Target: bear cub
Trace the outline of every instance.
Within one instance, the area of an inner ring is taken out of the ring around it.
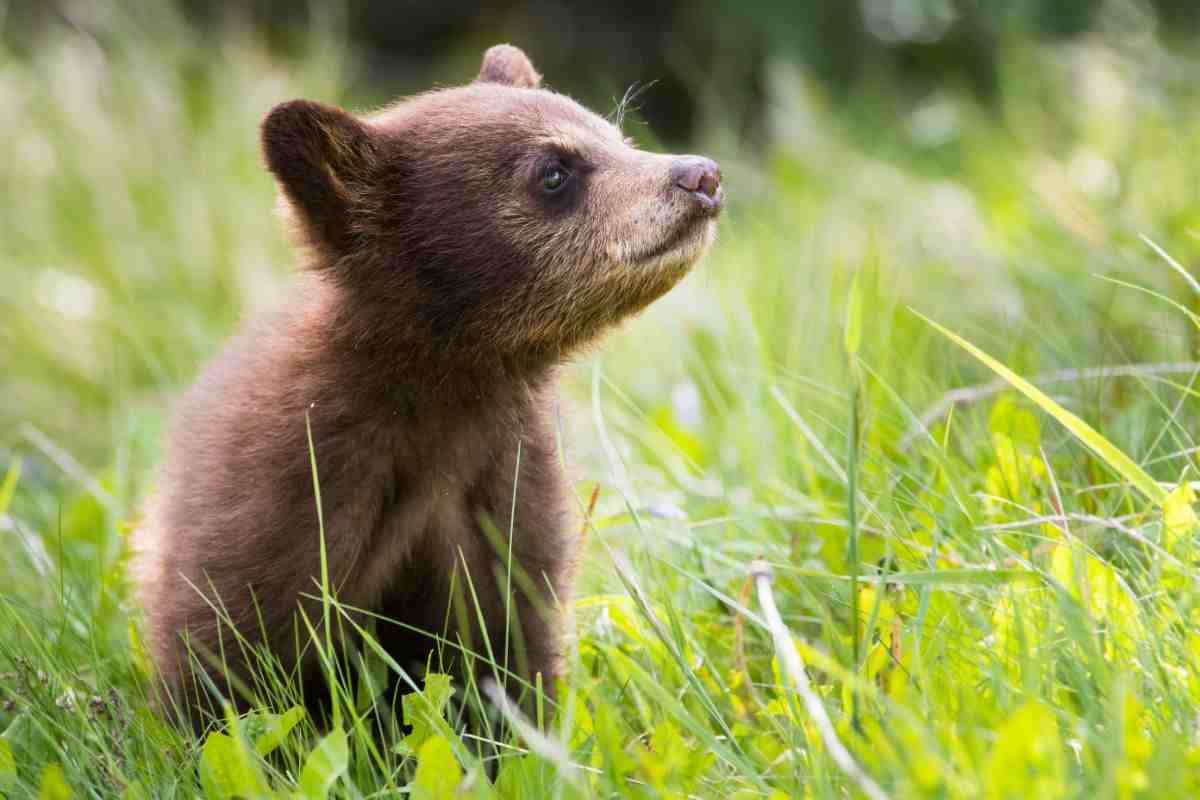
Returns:
[[[334,628],[350,630],[372,618],[377,639],[400,665],[425,664],[434,650],[490,656],[455,659],[456,669],[498,662],[514,695],[540,685],[551,692],[559,675],[577,529],[571,522],[554,429],[557,369],[571,354],[672,288],[710,245],[724,197],[717,165],[706,158],[640,152],[614,125],[564,96],[540,87],[540,76],[520,49],[501,44],[486,51],[478,77],[469,85],[426,92],[364,117],[304,99],[278,105],[261,124],[262,148],[302,254],[301,277],[280,310],[248,325],[206,369],[176,411],[158,484],[134,539],[134,571],[164,704],[195,720],[219,707],[221,696],[241,707],[255,699],[261,653],[302,681],[320,680],[311,630],[324,640],[321,575],[351,615],[334,610]]]

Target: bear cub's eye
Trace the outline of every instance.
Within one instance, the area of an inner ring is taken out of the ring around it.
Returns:
[[[544,191],[551,194],[558,192],[568,181],[570,177],[570,172],[560,163],[556,162],[552,162],[543,168],[541,179],[541,184]]]

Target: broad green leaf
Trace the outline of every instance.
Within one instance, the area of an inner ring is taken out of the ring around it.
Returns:
[[[426,740],[445,731],[444,711],[454,691],[449,674],[427,673],[424,679],[424,684],[421,692],[405,695],[402,701],[403,718],[411,727],[411,731],[400,744],[399,748],[409,753],[417,753]]]
[[[1196,498],[1195,493],[1190,484],[1181,482],[1169,493],[1163,506],[1163,545],[1168,551],[1174,552],[1177,545],[1196,529],[1198,520],[1193,504]]]
[[[5,739],[0,739],[0,790],[6,790],[12,787],[15,783],[17,779],[16,766],[16,761],[9,744]]]
[[[1015,444],[1035,451],[1040,443],[1040,427],[1036,415],[1026,408],[1021,407],[1008,393],[1003,393],[997,398],[989,414],[988,429],[991,434],[1003,434]]]
[[[1038,622],[1045,611],[1045,605],[1050,594],[1039,587],[1034,589],[1024,588],[1004,592],[993,601],[991,617],[992,627],[992,652],[996,654],[1011,679],[1018,680],[1022,669],[1028,662],[1026,655],[1040,647],[1046,633]]]
[[[255,750],[261,756],[265,756],[279,747],[287,737],[292,730],[305,716],[305,708],[296,706],[281,714],[263,714],[264,729],[255,742]]]
[[[641,771],[651,786],[670,796],[691,794],[697,780],[715,762],[715,756],[704,748],[695,746],[695,742],[686,739],[670,720],[664,718],[657,723],[651,733],[648,748],[637,751],[641,764]]]
[[[1011,385],[1056,419],[1124,479],[1133,485],[1155,504],[1161,506],[1166,500],[1167,492],[1134,461],[1080,418],[1060,405],[1033,385],[998,361],[966,340],[916,311],[916,315],[983,363]]]
[[[1124,584],[1112,566],[1086,551],[1080,543],[1074,541],[1055,546],[1051,561],[1051,574],[1059,581],[1098,618],[1104,619],[1136,612],[1136,604],[1129,589]]]
[[[1142,632],[1141,616],[1133,593],[1111,565],[1091,554],[1077,540],[1056,545],[1051,560],[1051,573],[1087,611],[1094,619],[1105,624],[1110,634],[1106,638],[1106,655],[1110,658],[1116,657],[1119,651],[1129,652],[1134,646],[1136,639]]]
[[[612,785],[624,785],[627,776],[636,768],[636,763],[625,747],[625,738],[621,730],[620,723],[617,717],[620,713],[617,707],[602,703],[596,706],[593,719],[597,747],[602,755],[601,764]]]
[[[985,768],[986,794],[987,798],[1003,798],[1048,800],[1066,795],[1066,761],[1056,719],[1050,710],[1036,701],[1030,701],[1018,709],[1002,724],[997,732],[996,740]]]
[[[450,743],[443,736],[433,736],[422,744],[418,752],[417,767],[414,780],[410,787],[410,797],[414,800],[454,800],[457,788],[462,779],[462,771],[453,753]]]
[[[66,781],[62,768],[58,763],[51,763],[43,770],[40,781],[38,796],[40,800],[69,800],[73,793]]]
[[[313,749],[306,760],[299,779],[299,790],[301,795],[309,800],[324,800],[333,784],[347,771],[349,759],[349,746],[346,733],[340,729],[336,729],[325,736]]]
[[[1143,795],[1149,787],[1149,779],[1147,773],[1147,766],[1152,754],[1153,746],[1146,732],[1149,726],[1144,718],[1145,710],[1134,693],[1125,689],[1117,699],[1118,707],[1120,711],[1120,725],[1116,727],[1122,732],[1122,743],[1119,760],[1114,769],[1118,797],[1123,798]]]
[[[988,470],[987,483],[989,495],[1016,498],[1022,496],[1024,487],[1044,474],[1045,469],[1038,454],[1040,431],[1036,416],[1030,410],[1019,407],[1008,395],[1002,395],[993,406],[988,425],[997,464]]]
[[[680,734],[678,728],[671,723],[669,719],[663,719],[655,727],[650,736],[649,748],[638,748],[634,751],[640,761],[641,773],[650,786],[660,791],[669,790],[668,782],[675,771],[686,767],[690,753],[694,750],[699,755],[705,754],[703,750],[690,748]]]
[[[225,800],[229,798],[256,797],[267,793],[267,786],[256,763],[240,741],[223,733],[213,732],[208,735],[203,746],[199,766],[200,783],[208,800]]]
[[[575,692],[569,713],[565,711],[558,716],[562,723],[566,726],[569,716],[571,727],[568,739],[571,750],[583,747],[594,734],[594,727],[591,714],[588,709],[587,704],[581,694]]]

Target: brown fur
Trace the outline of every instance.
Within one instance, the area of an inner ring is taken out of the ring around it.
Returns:
[[[570,353],[674,286],[710,242],[721,191],[704,202],[672,177],[679,160],[632,149],[613,126],[562,96],[537,88],[540,77],[519,49],[501,45],[488,51],[476,83],[417,96],[364,119],[316,102],[294,101],[271,110],[262,127],[263,149],[304,252],[305,272],[284,309],[247,327],[206,370],[177,410],[161,480],[136,539],[137,573],[153,656],[165,688],[184,707],[197,705],[187,651],[222,655],[235,677],[246,680],[252,671],[212,606],[221,605],[242,637],[269,648],[286,666],[312,672],[312,656],[297,656],[298,607],[318,626],[321,606],[303,595],[319,594],[320,541],[306,424],[310,424],[319,479],[330,580],[340,600],[485,652],[505,639],[505,561],[480,525],[512,535],[512,561],[530,581],[513,583],[514,672],[552,688],[562,654],[561,604],[569,597],[574,545],[553,427],[557,365]],[[434,640],[390,628],[379,636],[402,664],[425,660]],[[464,588],[468,577],[484,619],[453,613],[451,584]],[[567,186],[551,198],[544,184],[548,158],[570,170]],[[208,672],[222,692],[228,686],[219,668]]]

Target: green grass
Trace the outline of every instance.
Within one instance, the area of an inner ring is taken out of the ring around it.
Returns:
[[[378,736],[369,719],[378,683],[399,668],[368,646],[360,665],[327,664],[342,688],[337,724],[321,731],[295,714],[255,713],[193,740],[153,715],[123,559],[125,535],[150,489],[169,404],[242,317],[274,303],[292,258],[273,215],[274,191],[256,152],[256,124],[271,103],[295,96],[371,104],[388,98],[341,96],[357,73],[334,37],[317,37],[284,58],[234,28],[204,40],[161,11],[136,20],[111,15],[97,40],[63,28],[32,47],[0,49],[0,476],[0,696],[0,796],[289,796],[478,797],[842,797],[862,791],[836,762],[776,650],[749,573],[756,558],[771,564],[771,591],[834,733],[863,771],[891,797],[1183,797],[1200,793],[1200,649],[1196,522],[1190,487],[1197,470],[1197,292],[1141,235],[1193,273],[1200,272],[1200,67],[1149,42],[1091,39],[1050,50],[1025,41],[1005,45],[1002,105],[987,112],[950,92],[904,110],[882,88],[837,111],[794,65],[772,65],[769,151],[751,157],[722,126],[689,147],[721,158],[732,201],[713,254],[681,287],[567,371],[563,431],[582,509],[598,486],[572,618],[571,662],[561,709],[543,737],[506,733],[480,685],[456,693],[434,676],[404,701],[413,730]],[[949,390],[987,386],[996,373],[922,318],[923,314],[1047,393],[1036,400],[993,386],[917,423]],[[1101,438],[1062,426],[1066,410]],[[726,98],[715,97],[705,118],[718,119]],[[855,274],[858,312],[845,310]],[[1138,365],[1106,376],[1094,367]]]

